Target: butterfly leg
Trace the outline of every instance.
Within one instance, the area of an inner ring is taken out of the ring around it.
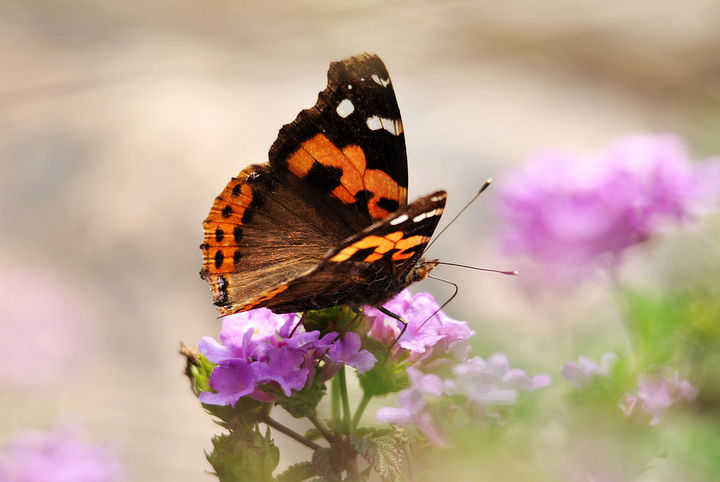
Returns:
[[[402,327],[400,332],[390,347],[391,349],[395,345],[406,331],[408,325],[406,321],[401,317],[393,312],[388,310],[382,306],[376,308],[384,314],[393,318],[401,323]]]
[[[353,307],[352,310],[355,314],[355,315],[348,325],[348,331],[353,331],[356,326],[356,325],[364,314],[364,313],[361,308]]]

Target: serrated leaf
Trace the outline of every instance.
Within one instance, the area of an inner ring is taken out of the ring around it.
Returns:
[[[391,430],[380,430],[364,437],[350,436],[349,441],[354,450],[364,458],[378,475],[386,482],[396,480],[402,469],[404,452]]]
[[[285,471],[277,476],[277,482],[300,482],[310,478],[317,474],[311,462],[301,462],[288,467]]]
[[[312,457],[312,464],[317,474],[331,481],[341,481],[342,472],[344,466],[342,452],[334,446],[329,448],[322,448],[315,451]]]

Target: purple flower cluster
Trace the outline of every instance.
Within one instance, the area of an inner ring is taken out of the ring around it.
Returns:
[[[639,381],[637,392],[628,396],[621,402],[620,407],[624,414],[630,416],[636,416],[648,420],[649,425],[657,425],[667,411],[669,407],[683,400],[688,402],[697,398],[698,390],[686,380],[680,380],[678,371],[674,371],[671,376],[664,374],[656,374],[645,377]]]
[[[507,356],[503,354],[494,354],[486,361],[477,356],[466,360],[454,367],[452,378],[443,379],[434,374],[425,374],[411,366],[407,371],[410,381],[410,388],[399,392],[397,399],[398,407],[381,407],[376,414],[377,421],[400,425],[415,424],[433,444],[442,445],[446,442],[436,421],[437,417],[433,412],[434,405],[444,395],[462,396],[475,408],[483,409],[491,405],[506,405],[515,403],[519,390],[531,391],[546,386],[550,383],[549,375],[543,374],[532,377],[522,370],[510,368]]]
[[[28,431],[18,435],[9,441],[0,453],[0,481],[15,482],[115,482],[123,479],[120,463],[110,452],[101,447],[91,445],[84,440],[79,429],[70,427],[61,427],[52,432],[47,433],[32,431]]]
[[[681,139],[672,134],[635,136],[619,140],[597,155],[580,156],[559,152],[546,152],[535,155],[524,168],[509,175],[501,189],[498,213],[504,222],[501,238],[504,249],[510,255],[526,255],[537,263],[561,266],[606,266],[615,264],[624,250],[646,240],[659,231],[664,224],[688,220],[703,203],[715,201],[720,183],[720,164],[717,159],[700,164],[693,164]]]
[[[448,355],[458,361],[467,357],[470,351],[467,341],[474,333],[464,321],[455,321],[439,310],[439,305],[429,293],[420,293],[413,295],[409,290],[405,290],[383,305],[386,309],[401,316],[409,325],[396,344],[396,352],[403,352],[409,355],[409,362],[426,363],[435,358]],[[392,343],[400,333],[401,327],[399,322],[373,307],[366,307],[364,311],[370,323],[370,336],[386,343]]]
[[[578,357],[578,361],[566,363],[561,370],[564,377],[574,385],[579,388],[586,386],[594,377],[604,377],[608,375],[612,366],[617,360],[618,356],[613,352],[607,352],[602,355],[599,364],[588,358],[583,356]]]
[[[377,360],[370,352],[361,349],[360,338],[356,333],[348,333],[340,340],[338,333],[332,332],[321,337],[319,331],[304,332],[300,329],[294,330],[298,321],[295,314],[278,315],[264,308],[225,317],[220,335],[220,342],[210,337],[203,337],[198,344],[199,350],[208,360],[217,365],[213,370],[209,382],[215,393],[207,391],[200,394],[199,398],[202,403],[217,405],[233,405],[242,397],[247,396],[262,401],[275,401],[279,396],[263,388],[267,384],[279,388],[285,396],[290,396],[293,390],[299,391],[314,380],[319,360],[325,360],[329,363],[345,363],[358,369],[361,373],[371,369]]]

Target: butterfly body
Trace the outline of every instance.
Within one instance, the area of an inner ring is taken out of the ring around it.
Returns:
[[[283,127],[269,153],[270,163],[251,165],[230,181],[215,201],[204,224],[203,265],[201,276],[211,285],[214,301],[222,316],[265,306],[278,313],[297,312],[340,305],[380,305],[412,283],[425,277],[436,262],[425,261],[422,255],[444,209],[446,192],[438,191],[407,204],[407,164],[402,123],[390,80],[384,65],[378,57],[365,54],[330,64],[327,89],[320,93],[316,105],[301,112],[293,122]]]

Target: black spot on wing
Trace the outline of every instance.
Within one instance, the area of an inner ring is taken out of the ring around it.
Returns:
[[[315,162],[304,178],[304,181],[319,190],[328,193],[341,184],[340,180],[343,173],[342,169],[332,166],[326,166],[319,163]]]
[[[378,201],[377,204],[379,207],[391,213],[399,209],[400,205],[398,201],[381,197]]]
[[[222,265],[224,260],[224,256],[223,251],[219,249],[216,253],[214,258],[215,264],[216,269],[219,269]]]
[[[360,249],[352,255],[349,259],[349,261],[363,261],[364,259],[375,251],[375,247],[368,247],[370,248],[366,248]]]
[[[217,242],[222,242],[222,241],[224,237],[224,230],[218,227],[215,231],[215,237]]]
[[[241,226],[235,226],[233,230],[233,236],[236,243],[239,243],[243,235],[243,230]]]
[[[356,193],[355,198],[358,203],[363,206],[366,206],[372,198],[373,197],[373,193],[367,190],[361,190]]]

